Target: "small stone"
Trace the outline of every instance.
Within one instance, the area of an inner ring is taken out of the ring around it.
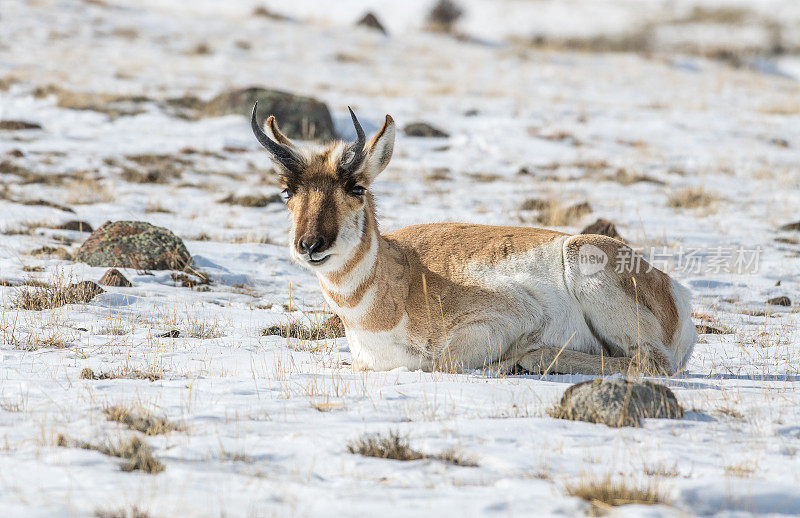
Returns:
[[[70,220],[66,222],[59,225],[54,228],[61,230],[67,230],[83,232],[93,232],[93,229],[91,225],[83,221],[75,220]]]
[[[781,296],[773,298],[766,300],[766,304],[770,305],[783,306],[787,306],[785,307],[791,306],[791,300],[786,296]]]
[[[425,122],[412,122],[405,126],[403,132],[404,130],[405,135],[413,137],[430,138],[445,138],[449,137],[449,134],[440,129],[433,126]]]
[[[597,379],[575,384],[567,389],[557,407],[550,411],[550,415],[556,418],[604,424],[613,427],[629,426],[640,427],[642,418],[681,418],[684,413],[673,392],[666,386],[648,381],[638,382],[617,378],[611,379]]]
[[[116,268],[112,268],[105,272],[105,273],[98,282],[102,285],[117,287],[131,287],[132,283],[118,270]]]
[[[387,34],[387,31],[378,19],[375,14],[371,12],[367,12],[363,17],[356,22],[356,25],[379,31],[383,34]]]
[[[611,221],[601,218],[600,218],[584,228],[579,234],[594,234],[607,236],[621,241],[625,241],[618,232],[615,226]]]
[[[454,29],[455,24],[463,15],[465,10],[452,0],[439,0],[433,7],[429,13],[427,23],[429,30],[436,32],[451,33]]]

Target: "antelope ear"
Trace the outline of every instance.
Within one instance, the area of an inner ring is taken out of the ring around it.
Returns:
[[[270,115],[266,122],[266,127],[269,129],[273,136],[275,141],[283,145],[291,147],[295,147],[291,140],[286,137],[279,129],[276,121],[274,116]]]
[[[395,125],[393,119],[390,115],[386,115],[384,124],[380,131],[371,139],[366,148],[366,165],[364,169],[364,173],[367,177],[368,182],[372,182],[377,175],[384,170],[390,161],[392,156],[395,137]]]

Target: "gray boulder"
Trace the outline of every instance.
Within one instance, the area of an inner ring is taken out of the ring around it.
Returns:
[[[406,125],[403,130],[405,135],[413,137],[432,138],[445,138],[449,137],[449,134],[442,130],[426,122],[418,121],[420,122],[413,122]]]
[[[549,414],[556,418],[605,424],[612,427],[632,426],[639,427],[643,418],[681,418],[684,413],[674,394],[668,387],[648,381],[639,382],[616,378],[612,379],[597,379],[575,384],[566,390],[559,404]]]
[[[326,104],[316,99],[281,91],[256,87],[232,90],[221,93],[206,103],[202,111],[205,116],[213,117],[231,114],[240,114],[249,117],[252,111],[254,103],[258,101],[257,119],[261,124],[270,115],[274,115],[282,132],[289,138],[304,140],[330,140],[335,138],[333,123],[330,112]]]
[[[192,259],[182,240],[167,229],[155,226],[149,223],[138,221],[124,221],[112,222],[108,221],[94,231],[75,254],[74,260],[87,263],[92,266],[102,266],[132,268],[140,270],[181,270],[191,265]]]

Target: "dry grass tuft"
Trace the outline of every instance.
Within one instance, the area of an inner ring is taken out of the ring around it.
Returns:
[[[632,484],[624,479],[613,479],[610,474],[600,478],[585,475],[578,482],[566,485],[564,489],[568,495],[584,499],[591,504],[595,515],[601,514],[610,507],[634,504],[652,505],[667,504],[668,500],[656,482],[652,480],[643,485]]]
[[[441,453],[433,455],[427,455],[411,448],[408,443],[408,438],[400,435],[397,431],[390,431],[387,435],[375,434],[367,434],[349,443],[347,448],[350,453],[376,458],[406,461],[426,459],[437,460],[458,466],[469,467],[476,467],[478,463],[454,449],[448,449]]]
[[[222,451],[220,454],[220,461],[236,462],[251,463],[255,462],[253,457],[242,452],[234,452]]]
[[[168,420],[168,419],[155,416],[143,408],[139,407],[131,407],[114,406],[103,409],[108,421],[114,421],[127,426],[130,428],[151,436],[165,434],[175,431],[179,431],[185,429],[182,425]]]
[[[253,9],[252,14],[254,16],[262,17],[272,19],[278,21],[284,21],[288,19],[287,17],[276,12],[271,10],[264,6],[258,6]]]
[[[90,281],[83,281],[78,283],[66,284],[63,278],[57,276],[54,283],[33,287],[20,288],[14,295],[13,306],[20,309],[38,311],[57,308],[69,304],[88,303],[97,295],[105,291],[96,284]]]
[[[202,272],[198,271],[190,272],[198,278],[191,277],[184,273],[173,272],[171,275],[172,280],[184,287],[193,289],[199,286],[205,286],[211,284],[211,278]]]
[[[728,407],[721,407],[716,409],[715,413],[734,419],[744,419],[744,414],[738,410]]]
[[[47,246],[35,249],[29,252],[29,254],[35,257],[44,256],[53,256],[61,260],[70,261],[72,260],[72,254],[66,249],[62,247],[52,247]]]
[[[200,42],[193,47],[188,53],[191,55],[209,55],[213,53],[213,51],[209,44],[205,42]]]
[[[185,329],[185,335],[190,338],[205,339],[214,339],[224,336],[224,327],[219,320],[210,321],[199,318],[188,322]]]
[[[175,212],[165,207],[157,201],[150,201],[145,209],[145,213],[158,213],[171,214]]]
[[[148,512],[141,509],[137,506],[134,506],[128,509],[122,508],[107,510],[100,509],[94,511],[94,518],[151,518],[151,516]]]
[[[669,466],[663,463],[659,463],[651,465],[645,465],[643,470],[645,474],[651,477],[668,478],[674,478],[680,476],[680,472],[678,470],[677,462]]]
[[[36,87],[33,92],[34,96],[38,98],[48,97],[52,95],[56,97],[58,106],[67,109],[96,111],[107,115],[112,118],[136,115],[143,112],[141,104],[152,101],[144,96],[130,96],[118,95],[96,92],[78,92],[67,90],[55,85]]]
[[[693,209],[702,208],[706,208],[719,201],[719,198],[715,195],[708,193],[699,187],[693,187],[674,192],[667,201],[667,205],[672,208]]]
[[[608,175],[605,179],[616,182],[622,185],[626,186],[642,182],[651,183],[658,185],[665,185],[665,182],[644,174],[634,172],[624,168],[620,168],[612,175]]]
[[[80,379],[98,380],[119,379],[126,379],[147,380],[152,382],[162,379],[162,374],[155,372],[149,372],[134,370],[122,369],[118,371],[96,373],[91,368],[85,367],[81,372],[79,376]]]
[[[477,467],[478,465],[476,461],[455,449],[448,449],[439,454],[434,456],[435,459],[454,465],[466,467]]]
[[[295,320],[289,322],[285,324],[271,326],[262,332],[262,336],[280,336],[284,338],[293,338],[312,341],[339,338],[344,336],[344,329],[339,318],[334,316],[317,322],[311,322],[311,326],[307,326]]]
[[[110,158],[105,160],[107,165],[122,167],[122,179],[131,183],[151,183],[164,184],[170,181],[181,177],[184,169],[192,162],[177,155],[161,154],[140,154],[138,155],[129,155],[125,157],[128,161],[132,162],[135,166],[120,165],[116,160]]]
[[[67,186],[67,196],[66,201],[71,204],[78,205],[85,205],[109,202],[113,201],[114,197],[107,186],[96,179],[89,177],[83,177],[70,182]]]
[[[219,203],[223,203],[231,205],[237,205],[247,207],[258,207],[256,208],[265,207],[272,203],[278,203],[282,201],[281,195],[276,193],[272,195],[250,195],[236,196],[231,194],[220,200]]]
[[[409,446],[407,438],[400,436],[398,432],[393,431],[384,436],[377,434],[367,434],[349,443],[347,448],[350,453],[357,454],[364,456],[405,461],[416,460],[426,458],[423,454],[413,449]]]
[[[533,219],[534,222],[545,226],[569,226],[574,224],[586,215],[592,212],[591,205],[587,202],[583,202],[567,206],[563,205],[558,201],[554,199],[528,199],[523,204],[521,210],[534,210],[539,212]]]
[[[148,444],[138,437],[133,437],[128,440],[120,440],[116,442],[109,441],[103,444],[95,444],[84,441],[79,441],[68,439],[63,435],[59,435],[56,442],[58,447],[75,448],[97,451],[105,455],[121,458],[125,460],[120,467],[122,471],[143,471],[150,474],[157,474],[165,470],[164,464],[154,457]]]
[[[730,465],[725,467],[725,473],[730,476],[741,478],[748,478],[754,474],[757,468],[758,467],[754,465],[741,463],[741,464]]]

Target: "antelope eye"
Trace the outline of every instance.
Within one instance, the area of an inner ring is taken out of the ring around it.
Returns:
[[[366,189],[365,187],[358,185],[356,185],[349,190],[349,194],[353,196],[361,196],[365,193]]]
[[[293,191],[288,188],[287,188],[282,191],[282,193],[287,201],[289,199],[294,195]]]

